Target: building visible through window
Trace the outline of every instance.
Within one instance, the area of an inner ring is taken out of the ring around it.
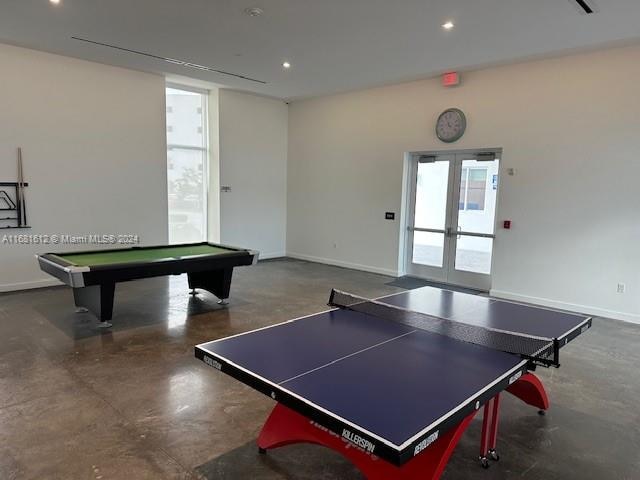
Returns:
[[[487,186],[487,168],[462,168],[461,181],[459,211],[467,210],[484,211],[485,207],[486,190]]]
[[[176,88],[166,88],[167,116],[167,155],[169,223],[169,240],[171,244],[201,242],[207,239],[208,145],[206,121],[207,117],[207,94]]]

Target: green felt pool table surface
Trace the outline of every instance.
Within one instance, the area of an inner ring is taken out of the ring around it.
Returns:
[[[200,255],[219,255],[237,252],[237,250],[229,249],[212,245],[178,245],[162,247],[117,250],[89,252],[73,254],[57,254],[55,255],[76,266],[84,267],[157,261]]]

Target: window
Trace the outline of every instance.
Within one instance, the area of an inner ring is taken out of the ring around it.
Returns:
[[[461,175],[460,201],[459,206],[459,211],[484,211],[485,207],[487,172],[487,168],[463,168]]]
[[[207,237],[208,151],[207,127],[206,123],[207,93],[168,87],[166,91],[167,115],[167,154],[169,225],[169,242],[173,244],[205,241]]]

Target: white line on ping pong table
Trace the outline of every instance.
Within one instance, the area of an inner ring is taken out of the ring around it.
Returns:
[[[333,365],[342,361],[378,347],[410,335],[416,332],[418,330],[412,330],[403,334],[389,339],[379,343],[360,350],[344,356],[339,358],[320,366],[285,380],[278,384],[281,385],[312,373],[320,370],[329,366]]]

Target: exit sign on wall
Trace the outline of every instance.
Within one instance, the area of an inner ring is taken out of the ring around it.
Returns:
[[[456,72],[451,72],[443,74],[442,78],[442,82],[443,86],[447,87],[456,86],[460,84],[460,77],[458,73]]]

